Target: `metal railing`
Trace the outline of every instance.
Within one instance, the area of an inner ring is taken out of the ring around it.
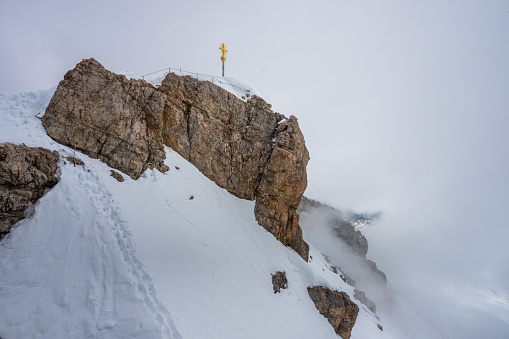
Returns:
[[[184,74],[195,76],[197,80],[210,80],[213,84],[215,79],[216,83],[222,84],[222,77],[218,76],[187,71],[180,68],[173,68],[169,67],[163,69],[146,74],[145,74],[141,76],[144,81],[146,76],[148,76],[162,72],[168,71],[167,72],[167,74],[171,73],[173,69],[174,73],[175,73],[179,72],[181,75]],[[228,83],[228,85],[237,89],[243,91],[247,94],[250,93],[250,90],[230,83]]]

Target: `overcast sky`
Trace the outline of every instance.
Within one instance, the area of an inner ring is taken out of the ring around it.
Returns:
[[[420,308],[450,338],[479,338],[488,325],[505,337],[509,337],[509,232],[507,219],[509,198],[509,2],[504,0],[352,1],[121,1],[22,1],[0,0],[0,92],[15,92],[45,89],[56,85],[67,71],[84,58],[94,57],[104,65],[143,74],[169,67],[220,75],[221,67],[219,45],[224,42],[227,47],[226,75],[251,83],[278,112],[298,117],[310,152],[308,196],[344,210],[383,212],[382,222],[364,231],[370,242],[369,256],[388,274],[390,282]]]

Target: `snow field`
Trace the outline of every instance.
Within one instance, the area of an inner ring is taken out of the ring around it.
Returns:
[[[257,223],[254,217],[254,202],[238,199],[217,186],[176,153],[168,148],[166,163],[171,169],[165,173],[149,170],[136,182],[125,175],[123,184],[110,177],[110,168],[99,161],[77,153],[86,165],[75,167],[61,159],[60,182],[36,203],[33,216],[18,223],[0,244],[0,338],[239,338],[337,338],[327,320],[319,314],[307,293],[307,287],[319,284],[345,291],[352,297],[353,289],[331,272],[322,256],[311,246],[312,261],[306,263],[292,250],[283,246]],[[49,90],[15,95],[0,94],[0,142],[12,142],[55,149],[63,156],[73,155],[73,151],[50,140],[36,115],[44,111],[55,88]],[[360,305],[360,312],[351,338],[389,338],[375,326],[378,321],[372,313]],[[279,270],[286,272],[290,287],[277,295],[272,292],[271,274]]]

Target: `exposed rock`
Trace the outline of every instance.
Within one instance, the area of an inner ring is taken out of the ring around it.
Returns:
[[[162,109],[164,105],[165,96],[143,80],[128,79],[122,75],[117,75],[106,70],[95,59],[88,59],[77,64],[76,68],[67,72],[59,85],[46,110],[42,122],[49,136],[60,143],[82,151],[92,157],[101,159],[112,167],[120,170],[135,179],[148,167],[166,171],[167,167],[163,163],[165,155],[163,148],[161,133],[162,119]]]
[[[25,217],[25,211],[30,204],[36,202],[44,193],[46,189],[54,186],[58,181],[55,176],[59,156],[58,152],[54,151],[53,152],[43,148],[33,148],[22,145],[16,145],[9,143],[0,144],[0,234],[7,233],[12,226]]]
[[[351,332],[356,321],[359,310],[358,306],[350,300],[349,296],[344,292],[334,291],[322,286],[315,286],[311,287],[308,287],[308,292],[320,314],[327,318],[327,319],[334,329],[334,331],[344,339],[349,339],[351,336]]]
[[[69,157],[64,158],[69,161],[69,162],[75,166],[82,166],[84,164],[83,161],[80,160],[74,157],[69,156]]]
[[[383,332],[383,328],[382,325],[378,324],[377,325],[377,326],[380,330],[381,331]]]
[[[272,275],[272,281],[274,292],[275,293],[279,293],[281,288],[282,289],[286,289],[288,287],[288,283],[285,272],[283,272],[279,271]]]
[[[69,71],[59,85],[43,117],[43,124],[48,134],[58,142],[74,147],[93,157],[98,158],[135,179],[148,167],[155,167],[163,171],[168,169],[164,163],[164,145],[169,146],[193,164],[205,175],[221,187],[240,198],[255,200],[255,216],[258,222],[284,244],[291,247],[307,261],[309,248],[303,239],[296,211],[307,185],[306,165],[309,160],[309,155],[296,118],[292,116],[287,120],[284,116],[271,110],[271,106],[259,97],[252,96],[245,102],[223,89],[207,81],[199,81],[189,76],[180,76],[170,73],[157,89],[143,80],[128,79],[105,70],[94,58],[79,63],[74,70]]]
[[[304,138],[298,126],[297,120],[293,115],[288,120],[278,125],[276,142],[269,160],[263,172],[261,182],[257,192],[255,208],[255,215],[258,222],[284,244],[294,249],[307,261],[309,246],[303,239],[302,230],[299,225],[299,216],[297,212],[301,197],[307,186],[306,166],[310,156],[305,145]]]
[[[303,239],[296,210],[307,185],[306,165],[309,160],[309,155],[296,118],[292,116],[286,121],[283,115],[273,112],[270,105],[257,96],[253,96],[246,102],[210,82],[202,82],[189,76],[181,77],[170,73],[158,88],[168,96],[163,116],[163,135],[164,143],[172,148],[192,163],[205,175],[219,185],[238,197],[251,200],[256,199],[255,216],[258,222],[284,244],[294,249],[307,261],[309,248]]]
[[[283,115],[273,112],[270,105],[257,96],[252,96],[245,102],[212,83],[199,81],[189,76],[180,77],[172,73],[166,77],[159,88],[168,98],[164,109],[163,134],[164,143],[172,148],[192,163],[204,174],[216,183],[238,197],[251,200],[256,199],[255,216],[258,222],[284,244],[294,249],[307,261],[309,248],[303,239],[296,211],[307,185],[306,165],[309,160],[309,155],[296,118],[292,116],[286,121]]]
[[[113,170],[111,170],[110,176],[117,180],[119,182],[123,182],[124,180],[123,176],[119,173]]]
[[[207,81],[201,81],[189,76],[178,76],[171,72],[164,80],[159,88],[167,97],[163,117],[163,133],[164,143],[176,151],[193,164],[204,174],[219,185],[240,198],[254,200],[256,190],[260,184],[261,177],[272,151],[272,141],[275,137],[278,124],[284,117],[271,111],[270,105],[257,96],[245,103],[229,92]]]
[[[339,266],[339,268],[341,273],[339,274],[341,279],[346,283],[351,286],[354,287],[356,287],[356,281],[348,275],[343,272]]]
[[[366,297],[366,295],[364,291],[361,291],[357,289],[354,289],[354,293],[353,297],[358,300],[374,313],[376,314],[376,305],[373,301]]]

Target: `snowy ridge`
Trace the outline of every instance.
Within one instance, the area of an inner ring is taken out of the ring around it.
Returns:
[[[149,169],[136,182],[125,175],[121,184],[110,176],[110,168],[98,160],[76,153],[85,165],[75,167],[61,160],[59,183],[36,203],[33,216],[18,223],[0,243],[0,322],[0,337],[5,338],[265,338],[338,338],[327,320],[319,314],[307,293],[307,286],[322,285],[347,292],[353,300],[353,289],[332,272],[322,255],[310,244],[311,261],[307,263],[292,250],[283,245],[256,223],[253,212],[253,202],[239,199],[217,186],[171,149],[167,149],[166,163],[171,169],[165,173]],[[0,94],[0,142],[24,143],[29,146],[40,146],[59,151],[62,156],[74,155],[72,150],[56,143],[47,136],[39,119],[56,88],[44,91],[11,95]],[[381,332],[375,324],[381,322],[360,303],[360,312],[351,338],[392,338],[385,332]],[[272,292],[271,274],[278,270],[286,271],[290,287],[277,295]]]
[[[220,87],[233,94],[240,99],[246,101],[249,95],[254,95],[261,96],[254,86],[244,81],[241,81],[234,78],[217,76],[206,74],[201,74],[173,69],[173,73],[181,76],[188,75],[198,79],[198,80],[211,82]],[[158,87],[169,73],[169,71],[164,70],[143,77],[139,74],[127,71],[112,67],[105,67],[111,72],[124,75],[129,79],[133,78],[136,79],[143,79],[157,87]]]

